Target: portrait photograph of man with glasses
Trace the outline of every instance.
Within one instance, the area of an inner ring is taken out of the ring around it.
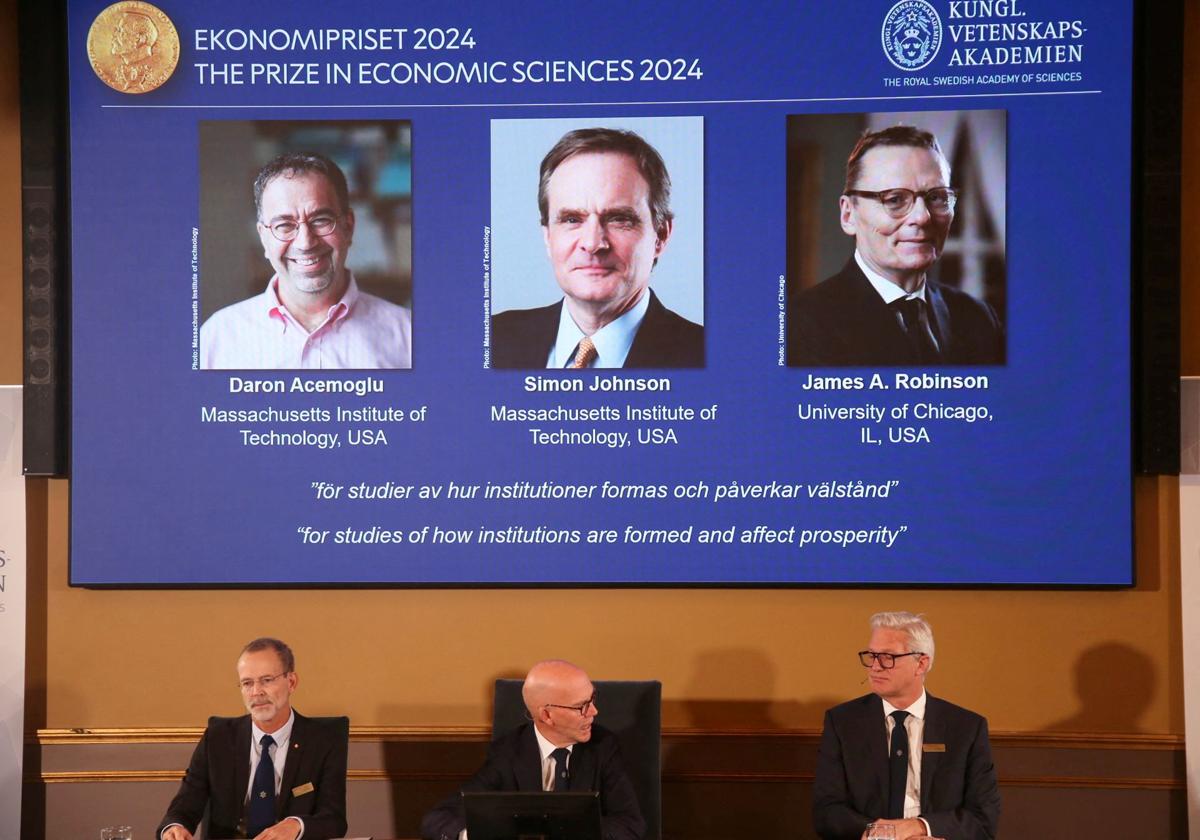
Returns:
[[[199,332],[199,367],[203,369],[400,369],[412,366],[411,284],[411,148],[408,122],[386,124],[205,123],[201,129],[202,222],[193,246],[203,319]]]
[[[1005,363],[1005,111],[789,116],[787,364],[794,366],[895,366],[996,365]]]

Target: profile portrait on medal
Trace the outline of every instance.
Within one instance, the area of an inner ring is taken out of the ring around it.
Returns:
[[[158,37],[157,28],[148,16],[128,11],[121,18],[113,33],[111,52],[120,58],[121,64],[117,72],[117,76],[122,85],[127,88],[139,84],[139,76],[144,76],[146,63],[152,58],[154,46]]]
[[[787,119],[787,361],[790,367],[1000,365],[1006,362],[1006,113],[1000,109],[969,111],[811,115],[792,115]]]
[[[412,367],[412,255],[411,123],[399,120],[370,121],[207,121],[200,123],[200,227],[193,243],[194,286],[198,285],[199,305],[193,309],[193,332],[198,328],[198,350],[192,365],[201,369],[406,369]]]
[[[490,319],[485,367],[525,369],[642,368],[695,368],[704,366],[703,120],[699,117],[499,120],[491,121],[491,254]]]
[[[155,90],[170,78],[178,63],[180,48],[178,33],[169,17],[157,7],[140,0],[121,0],[103,10],[94,20],[89,30],[87,44],[89,61],[98,78],[110,87],[122,93],[141,94]]]

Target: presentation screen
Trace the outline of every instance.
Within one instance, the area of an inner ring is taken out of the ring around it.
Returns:
[[[77,586],[358,585],[724,585],[1115,586],[1132,584],[1130,359],[1133,4],[1127,0],[869,0],[865,2],[659,3],[597,8],[546,3],[290,2],[71,2],[69,8],[72,449],[70,577]]]

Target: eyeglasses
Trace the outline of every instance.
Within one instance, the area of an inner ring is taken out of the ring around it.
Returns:
[[[847,190],[846,195],[868,198],[879,202],[887,213],[894,218],[903,218],[911,211],[918,197],[922,198],[929,213],[938,216],[947,216],[953,214],[959,193],[954,189],[947,187],[937,187],[919,192],[904,188],[897,188],[881,191]]]
[[[920,657],[925,653],[916,651],[899,654],[895,654],[887,652],[878,652],[867,650],[858,652],[858,656],[862,665],[869,668],[877,661],[881,668],[886,670],[894,667],[897,659],[910,656],[915,656]]]
[[[269,689],[276,681],[286,676],[287,672],[275,675],[262,677],[257,679],[246,679],[240,680],[238,684],[242,692],[249,692],[258,687],[265,689]]]
[[[266,226],[277,240],[284,242],[290,242],[297,238],[301,227],[307,225],[313,236],[323,237],[333,233],[337,225],[337,216],[321,215],[309,219],[305,222],[289,219],[282,220]]]
[[[545,707],[552,707],[573,710],[582,717],[589,707],[595,708],[595,694],[594,694],[583,703],[578,705],[544,704]]]

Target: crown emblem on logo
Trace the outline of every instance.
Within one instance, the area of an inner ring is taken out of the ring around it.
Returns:
[[[899,69],[908,72],[917,71],[929,65],[937,55],[942,42],[942,24],[939,14],[927,0],[901,0],[892,7],[884,18],[881,35],[883,51],[890,62]]]

